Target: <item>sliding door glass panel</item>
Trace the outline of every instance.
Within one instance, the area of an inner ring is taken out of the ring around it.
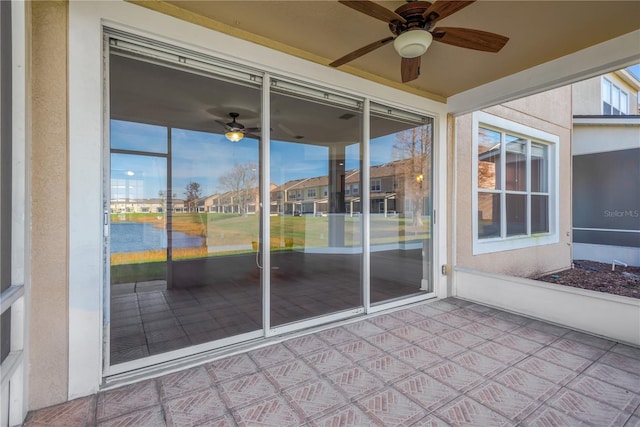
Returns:
[[[362,225],[360,195],[361,184],[361,132],[362,122],[361,103],[336,95],[275,80],[271,93],[270,183],[271,187],[270,243],[271,251],[271,325],[276,326],[362,306],[361,276],[362,242]]]
[[[261,309],[262,305],[258,253],[260,215],[259,210],[258,172],[259,143],[256,136],[247,136],[237,143],[230,142],[224,135],[181,129],[172,129],[172,186],[176,199],[172,216],[172,227],[174,234],[170,286],[177,294],[175,301],[189,301],[183,311],[191,321],[182,324],[186,331],[192,331],[192,341],[206,341],[252,331],[261,328]],[[256,106],[259,101],[259,93],[255,93]],[[206,313],[207,321],[202,323]]]
[[[257,263],[260,231],[259,172],[258,166],[260,133],[260,87],[256,79],[239,80],[158,65],[147,58],[143,61],[113,53],[109,62],[111,129],[111,218],[110,361],[113,365],[234,336],[261,329],[261,272]],[[239,132],[233,142],[224,135],[231,130]]]
[[[111,153],[110,245],[111,315],[111,358],[114,363],[148,355],[149,349],[145,335],[143,321],[150,321],[152,312],[157,312],[148,297],[156,290],[166,288],[167,255],[168,239],[167,235],[166,194],[167,175],[166,158],[133,154]]]
[[[433,131],[432,120],[372,103],[371,110],[371,126],[370,147],[371,157],[370,182],[367,186],[370,196],[371,261],[370,282],[371,303],[377,303],[430,290],[432,242],[432,147]]]

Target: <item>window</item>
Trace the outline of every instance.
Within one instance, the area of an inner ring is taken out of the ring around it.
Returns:
[[[307,189],[307,197],[310,198],[315,198],[316,196],[316,189],[314,188],[309,188],[311,189]]]
[[[474,116],[473,146],[474,168],[473,173],[475,194],[473,199],[474,254],[486,253],[558,242],[558,235],[555,225],[557,221],[556,185],[557,179],[556,154],[559,140],[557,136],[478,111]]]
[[[323,197],[327,197],[328,195],[328,186],[324,186],[323,189]]]
[[[628,94],[626,93],[607,79],[603,77],[602,80],[602,115],[625,115],[629,114],[628,103]]]
[[[353,183],[352,185],[351,183],[351,188],[352,194],[353,196],[357,196],[359,193],[359,183]]]
[[[373,192],[381,192],[381,180],[379,179],[372,179],[371,182],[370,191]]]

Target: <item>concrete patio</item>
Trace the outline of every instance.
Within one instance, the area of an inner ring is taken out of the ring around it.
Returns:
[[[640,349],[466,301],[450,298],[445,300],[422,303],[290,339],[185,370],[114,389],[30,413],[25,426],[401,426],[640,426]]]

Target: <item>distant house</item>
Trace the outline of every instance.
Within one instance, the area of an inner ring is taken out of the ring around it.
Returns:
[[[573,257],[610,263],[615,260],[634,265],[640,265],[640,192],[638,188],[640,181],[640,117],[638,108],[638,94],[640,83],[637,77],[625,70],[621,70],[572,84],[573,107]]]

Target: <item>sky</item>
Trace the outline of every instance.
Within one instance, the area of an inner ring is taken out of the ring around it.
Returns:
[[[640,80],[640,64],[637,64],[627,68],[627,70],[634,74],[636,78]]]
[[[173,192],[177,198],[183,198],[186,186],[192,181],[200,184],[203,196],[226,191],[220,184],[220,179],[234,164],[259,163],[259,148],[257,139],[246,137],[237,143],[231,143],[221,134],[174,129],[171,136]],[[117,153],[111,154],[112,198],[155,198],[166,188],[167,148],[167,131],[165,127],[113,120],[111,124],[111,148],[116,149],[152,152],[154,155],[136,155]],[[279,185],[291,180],[328,175],[328,147],[317,146],[276,141],[271,141],[270,172],[271,183]],[[394,135],[372,140],[371,164],[376,165],[391,162],[393,153]],[[359,144],[346,147],[346,170],[359,168]]]

